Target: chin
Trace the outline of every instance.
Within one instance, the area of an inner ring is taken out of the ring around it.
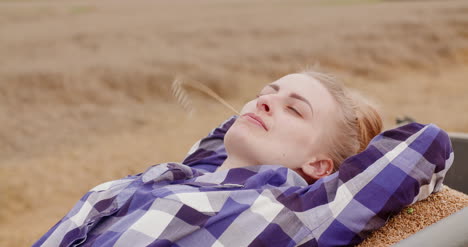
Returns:
[[[250,133],[246,127],[241,124],[238,125],[234,124],[227,132],[224,138],[224,144],[228,155],[245,156],[250,156],[249,153],[256,150],[255,146],[253,142],[255,137]]]

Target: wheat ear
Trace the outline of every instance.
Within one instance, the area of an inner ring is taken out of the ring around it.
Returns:
[[[182,81],[180,78],[176,78],[173,82],[171,88],[172,89],[172,93],[176,99],[179,104],[183,107],[183,109],[187,111],[189,115],[192,115],[193,111],[194,111],[192,102],[191,101],[187,95],[187,94],[186,90],[182,87]]]
[[[184,85],[186,85],[205,93],[218,101],[238,115],[240,113],[232,106],[223,99],[212,90],[205,85],[199,82],[195,81],[191,81],[183,80],[177,77],[172,84],[172,92],[176,99],[179,104],[181,104],[184,109],[189,112],[190,116],[194,110],[192,102],[189,98],[187,93],[185,89],[184,90]]]

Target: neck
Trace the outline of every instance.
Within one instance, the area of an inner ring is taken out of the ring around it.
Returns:
[[[247,161],[231,155],[230,157],[229,154],[227,158],[223,163],[217,170],[222,170],[236,168],[248,166],[254,164],[251,164]]]

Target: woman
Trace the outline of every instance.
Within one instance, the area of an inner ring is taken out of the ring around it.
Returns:
[[[144,173],[99,185],[86,194],[67,215],[33,246],[276,246],[328,246],[351,245],[361,242],[369,232],[383,225],[390,215],[440,189],[443,178],[453,159],[453,155],[447,135],[434,125],[411,124],[379,134],[368,146],[369,140],[381,131],[381,120],[374,109],[366,105],[356,103],[343,88],[330,77],[315,72],[288,75],[266,86],[257,98],[245,104],[240,117],[232,117],[195,145],[182,163],[166,163],[151,167]]]

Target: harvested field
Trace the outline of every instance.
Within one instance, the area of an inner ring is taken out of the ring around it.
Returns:
[[[377,104],[384,115],[385,128],[393,127],[396,116],[408,115],[423,123],[435,123],[447,131],[468,132],[468,98],[468,1],[392,1],[338,0],[324,1],[294,0],[290,1],[270,0],[130,1],[12,1],[0,0],[0,146],[0,246],[21,246],[30,245],[60,219],[87,190],[101,182],[141,172],[151,165],[169,161],[180,161],[193,143],[233,113],[203,94],[192,93],[196,113],[190,119],[171,96],[170,85],[176,76],[184,75],[204,83],[238,108],[264,85],[285,74],[316,66],[340,76],[348,86],[359,90]]]

